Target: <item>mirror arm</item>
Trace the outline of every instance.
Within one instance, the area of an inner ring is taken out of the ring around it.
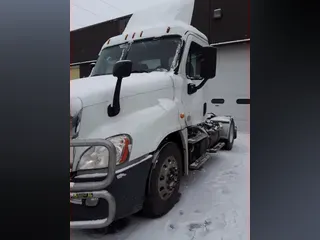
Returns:
[[[208,79],[203,79],[203,81],[198,85],[197,86],[197,90],[203,87],[205,84],[209,79],[207,78]]]
[[[113,98],[113,103],[108,106],[108,115],[109,117],[113,117],[118,115],[120,111],[120,92],[121,88],[122,78],[118,78],[116,84],[115,90]]]
[[[190,83],[188,85],[188,93],[189,95],[193,94],[197,92],[197,90],[201,89],[208,80],[209,79],[205,79],[198,85],[194,85],[196,84]]]

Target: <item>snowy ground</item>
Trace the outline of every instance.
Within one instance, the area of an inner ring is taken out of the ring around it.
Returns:
[[[141,218],[134,216],[127,220],[127,225],[122,229],[112,234],[105,234],[93,232],[76,231],[72,231],[71,236],[71,240],[87,240],[91,239],[114,240],[162,240],[166,239],[179,240],[245,240],[249,239],[250,183],[250,160],[249,149],[250,135],[241,133],[238,137],[232,151],[223,151],[213,155],[212,159],[207,162],[201,170],[191,172],[190,176],[184,178],[181,188],[182,196],[180,202],[165,216],[160,219],[153,220]]]

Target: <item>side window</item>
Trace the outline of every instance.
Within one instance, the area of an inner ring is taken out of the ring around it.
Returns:
[[[186,76],[192,79],[201,79],[200,75],[201,69],[201,62],[203,58],[202,55],[202,50],[201,52],[202,47],[198,44],[194,42],[192,42],[190,46],[190,47],[187,59],[186,70]]]

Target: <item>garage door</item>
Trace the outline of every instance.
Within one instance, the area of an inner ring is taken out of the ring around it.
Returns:
[[[250,132],[250,44],[246,43],[229,45],[218,47],[218,51],[217,74],[215,78],[207,82],[208,86],[205,90],[205,93],[208,98],[208,111],[211,111],[218,115],[232,115],[237,123],[239,131],[246,132]]]
[[[71,66],[70,69],[70,80],[76,79],[80,78],[80,67],[78,66]]]

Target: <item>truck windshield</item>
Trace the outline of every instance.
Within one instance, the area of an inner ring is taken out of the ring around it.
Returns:
[[[130,43],[109,47],[103,49],[100,55],[92,72],[91,76],[95,76],[102,75],[112,74],[114,64],[119,60],[131,60],[133,64],[132,69],[132,73],[137,73],[157,71],[169,71],[173,63],[178,48],[181,42],[181,38],[177,36],[172,37],[158,38],[153,39],[141,40]]]

